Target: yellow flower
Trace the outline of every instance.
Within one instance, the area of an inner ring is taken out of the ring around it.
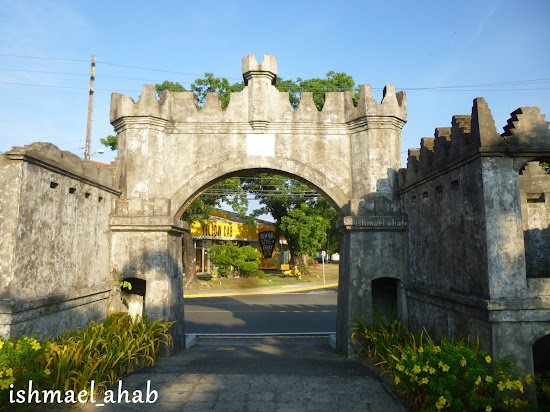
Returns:
[[[403,371],[405,368],[403,365],[399,364],[396,366],[396,369],[399,371]]]
[[[10,384],[14,383],[15,381],[15,380],[12,376],[11,378],[2,380],[0,380],[0,389],[8,389]]]
[[[0,371],[0,378],[4,377],[3,376],[4,370]]]
[[[424,352],[423,347],[419,347],[418,351],[419,353],[423,353]]]
[[[8,368],[6,371],[6,376],[13,376],[13,372],[12,368]]]
[[[442,371],[445,372],[449,371],[450,367],[447,365],[443,365],[442,367]]]
[[[421,384],[427,384],[429,381],[430,380],[426,377],[421,380]]]
[[[51,372],[47,367],[44,371],[44,372],[48,377],[51,373]]]
[[[479,375],[475,382],[475,385],[479,385],[482,381],[481,375],[480,377]]]
[[[526,378],[525,379],[527,384],[530,385],[532,383],[533,379],[531,376],[532,375],[526,375]]]
[[[467,362],[465,358],[463,357],[460,361],[460,363],[462,367],[466,366]]]
[[[399,384],[400,380],[400,378],[399,377],[395,377],[395,384]]]
[[[489,405],[488,405],[485,410],[487,412],[491,412],[492,411],[492,407]]]
[[[404,354],[401,355],[402,360],[407,360],[407,356]]]
[[[441,351],[439,350],[441,350],[439,346],[434,346],[432,350],[433,353],[437,353]]]
[[[503,391],[505,389],[506,385],[504,382],[500,381],[499,381],[497,385],[498,389],[501,391]]]
[[[507,389],[513,389],[514,385],[512,381],[507,380],[505,385]]]
[[[412,370],[413,373],[417,374],[421,372],[421,369],[419,365],[415,365]]]
[[[490,376],[486,376],[485,380],[490,383],[494,382],[493,381],[493,378]]]
[[[436,404],[435,405],[438,410],[439,410],[445,407],[445,405],[449,402],[442,396],[440,396],[440,397]]]
[[[487,363],[491,363],[491,358],[489,355],[485,357],[485,359]]]
[[[429,373],[432,374],[434,374],[436,371],[436,369],[432,367],[429,368]]]
[[[425,372],[428,372],[430,368],[428,365],[426,365],[421,369]]]
[[[0,348],[1,350],[4,345],[4,342],[0,339]]]
[[[416,356],[415,355],[411,355],[411,360],[416,361]]]
[[[438,366],[441,367],[445,364],[441,361],[439,361]]]
[[[13,342],[9,342],[8,346],[11,347],[15,346],[14,345]]]

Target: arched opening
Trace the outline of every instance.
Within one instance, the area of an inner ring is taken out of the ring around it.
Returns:
[[[252,177],[262,174],[271,174],[283,176],[289,179],[298,181],[306,185],[316,192],[330,203],[339,214],[343,217],[343,212],[342,208],[346,206],[348,198],[343,191],[319,173],[308,170],[306,174],[310,175],[314,179],[306,179],[297,174],[288,172],[284,170],[271,168],[256,168],[244,169],[236,167],[232,170],[225,173],[214,172],[216,176],[208,178],[204,176],[212,176],[213,171],[207,170],[190,178],[175,195],[172,201],[174,204],[180,206],[176,213],[176,217],[180,218],[187,209],[203,192],[217,183],[232,177]],[[323,181],[327,187],[323,188]],[[195,184],[190,184],[190,182],[195,182]]]
[[[527,163],[520,171],[519,182],[520,180],[521,206],[524,236],[526,268],[527,278],[550,278],[550,174],[548,174],[549,167],[537,160]]]
[[[399,289],[399,279],[385,277],[374,279],[371,283],[372,305],[377,310],[386,323],[390,320],[392,316],[397,317],[401,314],[398,313],[399,303],[399,297],[398,293]]]
[[[304,219],[316,213],[319,218],[326,212],[335,219],[340,219],[341,211],[336,202],[314,184],[299,176],[277,170],[258,168],[236,171],[219,176],[191,191],[190,197],[184,201],[176,216],[190,223],[190,236],[184,235],[184,254],[194,257],[192,263],[184,256],[186,277],[184,282],[185,316],[187,333],[282,333],[315,332],[334,333],[336,329],[338,262],[328,263],[326,258],[318,262],[314,259],[323,252],[326,257],[335,254],[338,242],[329,238],[336,233],[330,225],[324,226],[325,236],[314,249],[307,249],[307,275],[300,266],[298,275],[294,269],[298,268],[295,260],[289,261],[289,251],[293,256],[297,241],[285,224],[292,218],[298,219],[292,212],[302,212]],[[314,290],[309,296],[287,295],[276,301],[274,294],[263,295],[250,304],[244,297],[228,297],[204,301],[194,297],[196,289],[188,283],[187,268],[202,272],[197,276],[208,292],[224,293],[226,283],[234,294],[243,286],[243,293],[253,291],[257,287],[271,287],[278,285],[293,289],[334,284],[322,297]],[[194,202],[205,204],[204,196],[223,197],[242,196],[241,189],[245,190],[248,201],[257,201],[256,207],[271,216],[272,221],[265,221],[260,215],[251,220],[230,210],[215,210],[202,220],[189,221],[194,212]],[[225,246],[233,252],[238,248],[250,247],[260,252],[263,266],[259,268],[262,273],[260,279],[240,275],[234,265],[223,262],[212,256]],[[261,321],[253,313],[267,313],[268,309],[279,312],[280,319],[287,319],[276,324],[269,321]],[[310,237],[319,236],[312,230]],[[236,189],[235,180],[239,183],[240,189]],[[334,223],[327,217],[326,222]]]
[[[550,407],[550,334],[540,338],[533,344],[532,348],[535,377],[535,381],[537,388],[537,401],[539,407]]]

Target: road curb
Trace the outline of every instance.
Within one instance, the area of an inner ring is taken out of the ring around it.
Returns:
[[[330,284],[326,284],[311,286],[295,288],[280,288],[272,290],[266,290],[254,292],[238,292],[214,293],[196,294],[186,295],[184,292],[184,299],[192,298],[215,297],[233,296],[244,295],[254,295],[273,294],[277,294],[293,292],[306,291],[311,290],[322,289],[330,287],[337,287],[339,283],[332,283]]]

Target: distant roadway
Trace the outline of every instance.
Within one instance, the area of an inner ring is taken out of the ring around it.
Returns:
[[[213,333],[217,334],[234,333],[240,334],[265,333],[294,333],[335,332],[336,324],[337,287],[307,291],[264,295],[258,294],[218,297],[197,297],[184,299],[185,307],[185,334],[206,334]]]

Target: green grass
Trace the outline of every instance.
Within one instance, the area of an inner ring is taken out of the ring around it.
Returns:
[[[254,278],[212,278],[200,279],[201,283],[190,286],[186,290],[215,290],[238,289],[249,289],[265,287],[273,287],[290,285],[303,286],[315,282],[322,282],[323,278],[323,272],[322,265],[318,264],[310,267],[310,276],[303,276],[299,279],[295,277],[284,277],[280,271],[276,270],[264,270],[264,279]],[[337,282],[339,269],[338,264],[325,264],[325,278],[327,283],[332,283]]]

